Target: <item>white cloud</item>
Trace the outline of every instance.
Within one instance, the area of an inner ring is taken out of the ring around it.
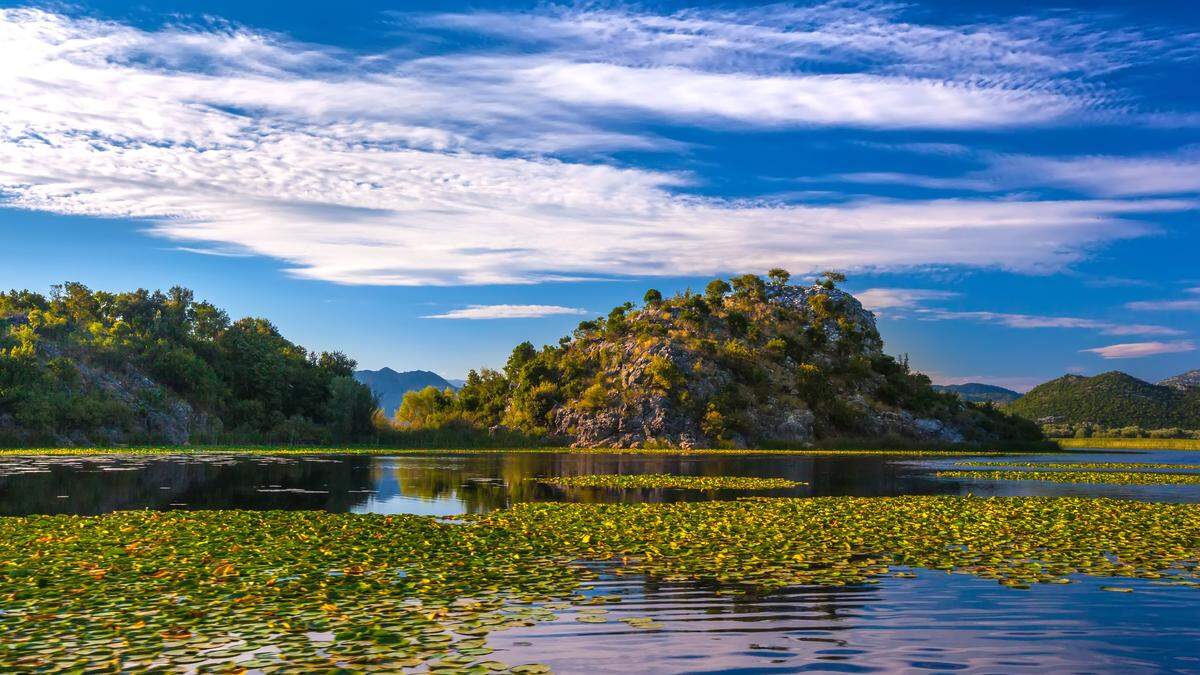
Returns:
[[[1095,330],[1107,335],[1160,335],[1164,336],[1181,335],[1183,331],[1160,325],[1117,323],[1086,318],[1036,315],[982,311],[955,311],[933,308],[916,310],[925,320],[966,320],[990,323],[1021,329],[1044,329],[1048,328],[1071,329],[1088,329]]]
[[[1128,309],[1139,311],[1200,311],[1200,298],[1187,298],[1183,299],[1144,301],[1137,301],[1126,303]],[[1200,288],[1189,288],[1184,292],[1194,295],[1200,295]]]
[[[1127,303],[1126,307],[1133,310],[1146,311],[1196,311],[1200,310],[1200,300],[1194,299],[1183,299],[1179,300],[1139,301]]]
[[[586,310],[568,307],[551,305],[523,305],[501,304],[499,305],[472,305],[466,308],[452,310],[446,313],[423,316],[422,318],[433,319],[478,320],[499,319],[517,319],[538,318],[561,315],[580,315],[587,314]]]
[[[1055,18],[1018,17],[1014,19],[972,24],[922,24],[909,15],[906,5],[875,2],[827,2],[801,6],[774,4],[753,8],[721,9],[693,8],[662,15],[631,10],[555,7],[533,13],[480,12],[426,16],[398,15],[403,21],[483,33],[519,44],[548,45],[582,60],[615,61],[641,66],[676,66],[717,70],[792,69],[804,65],[918,73],[937,79],[971,78],[1042,81],[1058,76],[1096,76],[1157,60],[1188,60],[1197,56],[1196,36],[1166,28],[1139,28],[1126,21],[1099,21],[1094,17],[1057,12]]]
[[[1200,153],[1194,148],[1186,148],[1172,155],[1131,157],[1093,156],[1062,158],[1016,156],[1004,156],[994,159],[990,171],[999,183],[1010,185],[1043,185],[1071,189],[1079,192],[1107,197],[1151,195],[1200,194]]]
[[[902,25],[916,43],[881,35],[870,11],[851,25],[831,5],[812,15],[764,12],[748,24],[727,13],[688,13],[663,17],[585,12],[560,16],[547,49],[414,58],[385,54],[354,55],[249,31],[207,27],[149,32],[122,25],[30,10],[0,10],[0,189],[13,207],[73,214],[146,219],[149,231],[188,248],[223,254],[256,254],[283,260],[297,276],[349,284],[450,284],[523,283],[604,275],[700,275],[786,266],[798,274],[829,267],[849,269],[960,265],[1038,272],[1057,269],[1086,257],[1092,247],[1154,231],[1134,216],[1195,208],[1188,200],[945,199],[916,201],[854,199],[829,205],[795,205],[689,196],[683,192],[696,178],[673,172],[567,161],[553,154],[577,149],[673,147],[669,139],[630,134],[609,122],[632,111],[695,124],[811,125],[978,128],[1048,120],[1090,108],[1094,101],[1057,76],[1082,70],[1063,53],[1025,47],[1021,26],[957,29]],[[568,45],[598,22],[614,30],[630,19],[630,41],[644,41],[643,50],[584,53]],[[873,54],[858,71],[814,74],[793,66],[830,44],[845,55]],[[979,55],[977,47],[995,53],[1011,74],[976,80],[951,75]],[[1097,43],[1092,60],[1121,48]],[[652,41],[636,37],[660,23]]]
[[[986,164],[986,168],[956,176],[938,176],[886,171],[844,173],[824,178],[864,184],[903,185],[930,189],[993,192],[1030,188],[1053,188],[1108,198],[1159,195],[1200,195],[1200,150],[1191,145],[1172,153],[1137,156],[1103,156],[1048,157],[979,153],[974,156]]]
[[[918,306],[926,301],[947,299],[960,295],[955,292],[927,289],[885,288],[871,288],[864,291],[855,293],[855,297],[859,300],[866,309],[875,310],[905,308],[912,308]]]
[[[1138,358],[1164,354],[1190,352],[1196,349],[1194,342],[1187,340],[1166,342],[1146,342],[1117,344],[1089,349],[1080,351],[1094,353],[1106,359]]]

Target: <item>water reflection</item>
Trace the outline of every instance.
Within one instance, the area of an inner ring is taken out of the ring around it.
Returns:
[[[1200,631],[1195,620],[1196,591],[1158,585],[1148,580],[1122,580],[1134,593],[1101,592],[1102,579],[1083,578],[1068,586],[1044,585],[1020,592],[971,576],[919,570],[916,579],[883,578],[877,584],[789,588],[763,595],[729,596],[709,587],[603,574],[590,593],[622,595],[624,602],[607,605],[609,622],[580,623],[569,609],[556,621],[494,634],[488,638],[501,662],[546,662],[558,672],[621,673],[726,672],[742,673],[843,672],[1200,672]],[[963,460],[832,456],[654,456],[513,453],[472,455],[272,457],[222,456],[0,459],[0,514],[64,513],[95,514],[124,509],[321,509],[338,512],[449,514],[486,511],[528,501],[653,502],[734,498],[751,494],[773,496],[947,494],[1107,496],[1164,501],[1200,501],[1200,486],[1134,486],[939,479],[933,473]],[[808,483],[793,489],[764,492],[557,488],[538,483],[535,478],[594,473],[659,473],[780,477]],[[1071,461],[1200,462],[1200,452],[1072,453]],[[652,632],[620,622],[620,618],[651,617],[663,627]],[[1055,461],[1059,456],[1021,457],[1025,461]]]
[[[1144,581],[1129,582],[1135,593],[1126,595],[1101,592],[1102,580],[1085,578],[1070,586],[1041,586],[1021,592],[970,576],[918,570],[916,579],[882,579],[880,583],[832,587],[795,587],[760,596],[730,597],[693,584],[665,584],[611,576],[598,581],[592,593],[622,595],[621,603],[607,605],[606,624],[579,623],[571,612],[562,613],[557,621],[493,634],[489,639],[498,659],[512,663],[539,661],[563,672],[611,673],[724,672],[728,673],[823,672],[1079,672],[1130,673],[1197,672],[1200,660],[1194,649],[1200,638],[1189,594]],[[650,632],[621,623],[620,618],[651,617],[663,628]]]
[[[874,456],[663,456],[515,453],[466,455],[442,454],[375,457],[349,455],[302,457],[209,456],[4,458],[0,463],[0,514],[64,513],[95,514],[127,509],[321,509],[336,512],[410,513],[439,515],[486,511],[525,501],[626,502],[664,502],[734,498],[751,495],[786,496],[940,494],[1105,496],[1163,501],[1200,501],[1200,486],[1143,486],[1060,484],[1032,481],[998,481],[936,478],[935,471],[952,466],[963,458],[927,460]],[[559,488],[536,482],[539,477],[580,475],[595,473],[665,473],[685,475],[779,477],[807,483],[796,488],[767,491],[699,491],[664,489]],[[1071,454],[1072,461],[1200,462],[1200,452],[1141,453]],[[1021,457],[1025,461],[1056,460],[1062,456]]]

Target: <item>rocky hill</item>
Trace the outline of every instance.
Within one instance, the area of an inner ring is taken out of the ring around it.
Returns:
[[[1041,435],[1031,423],[965,403],[956,396],[935,391],[927,378],[885,354],[873,315],[848,293],[835,286],[841,275],[829,275],[816,286],[792,286],[785,271],[773,270],[768,283],[754,274],[710,283],[703,294],[688,292],[666,299],[651,289],[640,309],[627,302],[600,319],[582,322],[571,336],[538,351],[526,342],[514,351],[503,371],[472,372],[458,396],[423,406],[435,412],[426,423],[456,419],[549,434],[580,446],[661,446],[686,447],[787,445],[796,446],[832,439],[906,439],[929,442],[988,442],[1004,439],[1036,440]]]
[[[1136,426],[1148,429],[1175,428],[1200,429],[1200,390],[1186,390],[1170,386],[1154,385],[1119,371],[1113,371],[1090,377],[1067,375],[1035,387],[1007,407],[1015,413],[1049,424],[1092,424],[1113,428]]]
[[[405,394],[411,391],[418,391],[427,387],[433,387],[439,390],[458,387],[434,372],[420,370],[399,372],[387,367],[376,370],[356,370],[353,377],[359,382],[368,386],[378,399],[379,406],[388,417],[392,417],[401,404]]]
[[[1002,387],[981,383],[965,383],[954,385],[934,385],[934,390],[955,394],[966,401],[978,403],[990,403],[1001,405],[1009,403],[1021,397],[1021,393]]]
[[[1200,389],[1200,369],[1196,369],[1162,380],[1156,384],[1173,388],[1183,391]]]

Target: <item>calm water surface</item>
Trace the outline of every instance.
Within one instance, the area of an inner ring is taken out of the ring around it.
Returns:
[[[620,673],[964,672],[1131,673],[1200,673],[1200,590],[1158,585],[1145,580],[1120,581],[1136,590],[1126,595],[1100,591],[1105,580],[1082,578],[1078,584],[1015,590],[969,576],[917,570],[917,578],[841,587],[798,587],[751,597],[721,595],[705,585],[660,583],[636,577],[602,575],[592,592],[623,595],[625,601],[609,606],[611,621],[603,624],[579,623],[568,610],[553,622],[493,634],[489,639],[502,662],[546,662],[559,672]],[[487,511],[523,501],[670,501],[735,498],[751,494],[776,496],[941,494],[1102,496],[1159,501],[1200,502],[1200,486],[1135,486],[945,479],[933,474],[966,459],[826,456],[653,456],[512,453],[507,454],[283,457],[215,456],[0,459],[0,514],[66,513],[96,514],[125,509],[322,509],[336,512],[450,514]],[[593,473],[662,473],[780,477],[806,482],[807,486],[771,492],[567,489],[538,484],[537,477]],[[1069,460],[1189,463],[1200,472],[1200,452],[1074,452]],[[617,621],[623,616],[651,616],[664,625],[660,631],[640,631]],[[1013,457],[1019,461],[1057,461],[1064,455]]]

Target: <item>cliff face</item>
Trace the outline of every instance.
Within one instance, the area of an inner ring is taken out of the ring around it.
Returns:
[[[532,399],[535,423],[540,402],[547,431],[580,446],[633,447],[647,445],[682,447],[781,445],[802,446],[821,439],[898,437],[936,442],[991,441],[1014,435],[1037,439],[1036,429],[999,413],[966,405],[954,395],[934,392],[928,379],[886,355],[873,317],[853,296],[829,284],[799,287],[784,283],[752,284],[744,281],[735,293],[686,294],[665,300],[653,299],[641,310],[617,308],[607,319],[583,323],[573,337],[508,370],[515,382],[507,420],[529,420],[531,414],[512,414]]]

